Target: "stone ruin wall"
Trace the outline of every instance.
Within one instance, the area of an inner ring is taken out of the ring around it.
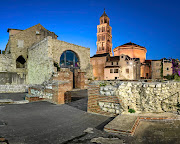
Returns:
[[[103,111],[108,112],[117,113],[117,107],[115,102],[110,100],[104,103],[100,101],[99,100],[100,97],[107,97],[111,99],[116,98],[114,97],[118,98],[119,102],[119,112],[122,113],[122,112],[127,114],[129,109],[133,109],[137,112],[177,112],[177,105],[180,101],[180,82],[175,82],[153,83],[133,82],[111,81],[98,81],[93,84],[99,87],[97,92],[96,92],[95,96],[89,94],[89,98],[94,100],[98,107]],[[90,108],[88,112],[93,112]],[[106,84],[106,86],[101,86],[102,84]],[[90,106],[89,104],[88,107]]]
[[[92,65],[90,63],[90,48],[83,47],[78,45],[73,44],[63,41],[55,39],[49,38],[49,44],[51,47],[53,56],[53,60],[57,62],[58,64],[60,61],[60,57],[64,51],[69,50],[70,50],[76,53],[78,57],[80,62],[80,66],[81,72],[85,72],[85,78],[87,79],[91,78],[92,80],[93,76],[92,69]]]
[[[54,70],[54,68],[52,56],[52,52],[49,46],[48,39],[50,38],[48,37],[46,38],[37,44],[32,47],[28,49],[28,63],[27,67],[28,71],[28,84],[41,84],[45,81],[48,81],[51,77]]]
[[[24,85],[20,84],[22,85],[0,85],[0,93],[16,93],[27,92],[28,90],[28,85]]]
[[[13,62],[13,58],[12,60],[11,54],[0,54],[0,93],[11,93],[22,92],[26,92],[27,90],[26,80],[26,76],[22,73],[17,73],[15,69],[15,64]]]
[[[9,54],[0,54],[0,72],[12,72],[14,67],[13,61],[11,55]]]

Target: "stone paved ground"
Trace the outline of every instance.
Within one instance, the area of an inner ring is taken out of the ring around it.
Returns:
[[[0,99],[12,99],[14,101],[24,100],[25,98],[26,93],[0,93]]]
[[[135,134],[132,143],[141,143],[143,144],[147,143],[158,144],[179,144],[180,142],[180,122],[179,120],[177,121],[167,121],[161,122],[145,121],[141,121]]]
[[[135,144],[139,143],[146,144],[150,143],[154,144],[158,143],[159,144],[169,143],[173,144],[179,143],[180,139],[180,121],[155,122],[141,121],[135,133],[134,137],[128,136],[112,135],[103,131],[104,126],[113,119],[109,117],[86,113],[85,107],[87,103],[87,98],[84,98],[73,102],[69,104],[61,105],[56,105],[46,102],[37,102],[19,105],[0,105],[0,137],[4,137],[8,140],[10,144],[70,144],[92,144],[94,141],[103,143],[104,144],[120,144],[124,142],[128,144]],[[93,130],[89,132],[83,132],[88,128],[93,128]],[[108,138],[110,139],[103,139]]]

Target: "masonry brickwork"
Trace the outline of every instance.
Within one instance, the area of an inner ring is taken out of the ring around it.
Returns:
[[[105,96],[102,96],[100,93],[100,89],[99,85],[93,84],[89,84],[88,87],[88,106],[87,111],[91,113],[95,113],[103,115],[114,116],[119,114],[120,113],[119,109],[120,109],[119,107],[120,103],[117,97],[109,95]]]

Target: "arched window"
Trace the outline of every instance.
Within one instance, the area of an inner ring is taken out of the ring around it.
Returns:
[[[79,68],[80,66],[79,60],[77,55],[73,51],[67,50],[68,51],[64,51],[60,58],[60,67],[69,68]]]
[[[16,60],[16,68],[25,68],[25,62],[26,62],[24,58],[22,57],[24,56],[19,56]]]

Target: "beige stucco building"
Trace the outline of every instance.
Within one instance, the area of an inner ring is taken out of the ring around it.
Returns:
[[[138,58],[130,58],[129,56],[125,55],[121,54],[123,55],[111,57],[107,57],[107,60],[105,65],[104,74],[104,80],[111,80],[115,79],[126,80],[136,80],[140,78],[140,62]]]

